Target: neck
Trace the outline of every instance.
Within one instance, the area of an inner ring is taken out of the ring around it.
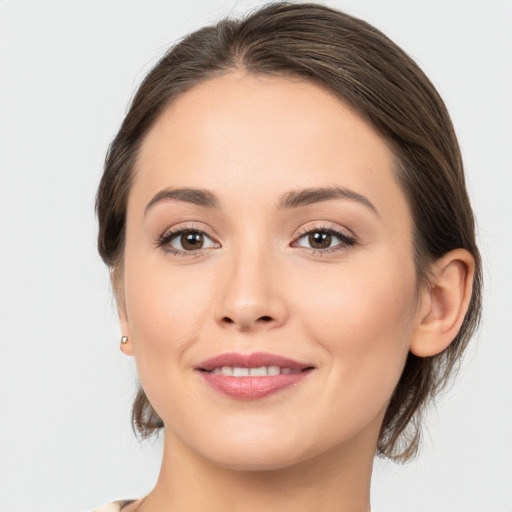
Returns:
[[[282,469],[242,471],[221,467],[193,452],[170,433],[166,432],[162,467],[158,481],[154,489],[144,500],[140,512],[181,512],[193,510],[197,512],[250,512],[291,510],[295,512],[335,512],[366,512],[370,510],[369,493],[374,450],[369,450],[367,440],[359,446],[343,447]]]

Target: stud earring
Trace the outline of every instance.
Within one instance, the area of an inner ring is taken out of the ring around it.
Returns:
[[[122,336],[121,339],[121,343],[124,345],[128,343],[128,337],[126,336]]]

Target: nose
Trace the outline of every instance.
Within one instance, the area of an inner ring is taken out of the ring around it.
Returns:
[[[227,269],[220,277],[219,293],[217,297],[215,316],[218,323],[224,328],[229,328],[245,332],[265,330],[282,326],[288,318],[288,310],[286,305],[284,284],[277,268],[275,257],[256,250],[246,250],[237,253],[226,265]]]

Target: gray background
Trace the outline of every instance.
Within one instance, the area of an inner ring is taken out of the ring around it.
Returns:
[[[0,512],[69,512],[85,510],[117,498],[139,497],[151,488],[158,473],[161,447],[159,441],[137,443],[130,429],[129,412],[136,380],[133,362],[119,352],[119,330],[106,270],[95,252],[96,224],[93,213],[94,197],[106,148],[120,123],[137,84],[168,45],[195,28],[229,13],[243,11],[262,2],[226,0],[149,1],[119,0],[58,1],[0,0],[0,491]],[[460,375],[429,417],[423,450],[417,462],[402,467],[377,461],[372,494],[374,512],[510,512],[512,508],[512,332],[512,178],[512,2],[508,0],[428,0],[341,0],[325,2],[374,23],[411,54],[429,75],[448,105],[462,146],[485,265],[486,290],[484,323],[467,356]]]

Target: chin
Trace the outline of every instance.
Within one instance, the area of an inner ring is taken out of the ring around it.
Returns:
[[[298,432],[290,435],[290,429],[254,429],[246,428],[245,431],[239,431],[234,435],[203,438],[203,443],[195,446],[197,453],[217,466],[227,469],[241,471],[273,471],[290,467],[310,458],[324,449],[316,443],[308,443],[307,436]]]
[[[258,448],[254,450],[249,450],[245,447],[234,447],[231,449],[225,449],[209,454],[209,460],[214,464],[225,469],[237,471],[273,471],[280,470],[295,465],[301,461],[296,449],[287,453],[284,453]]]

